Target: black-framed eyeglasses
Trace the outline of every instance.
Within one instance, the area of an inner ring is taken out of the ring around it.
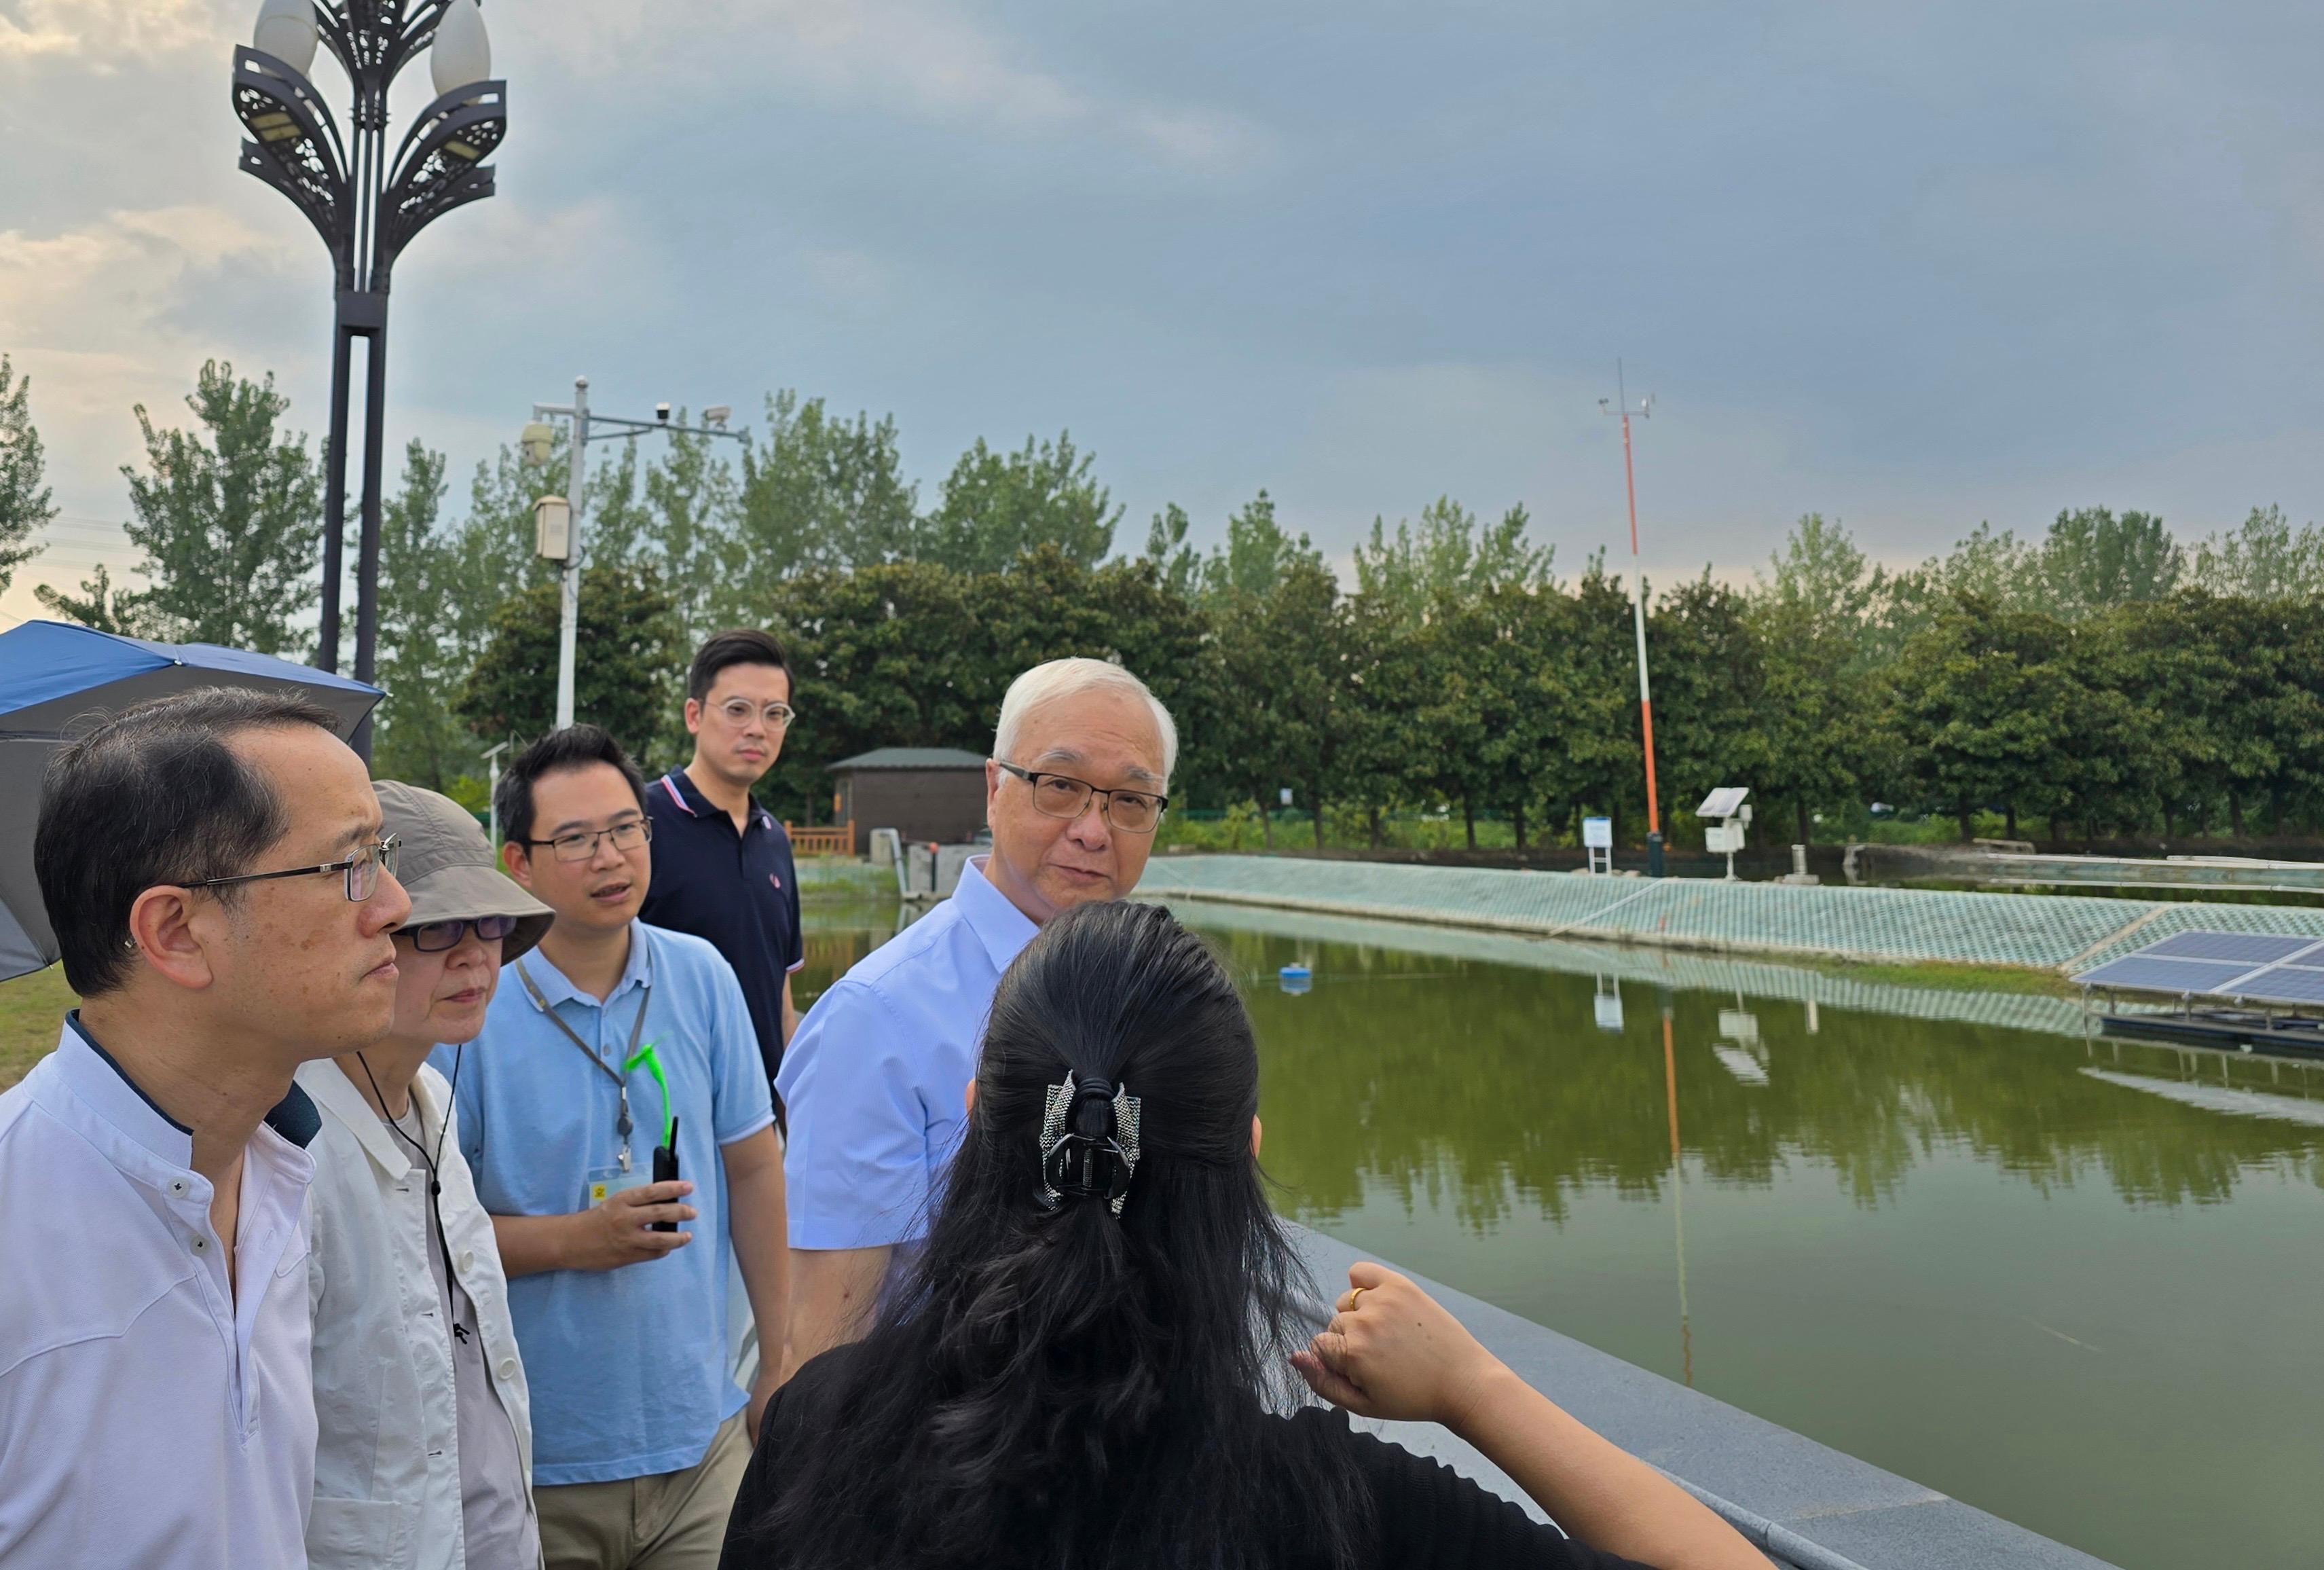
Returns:
[[[184,885],[189,888],[214,888],[249,882],[338,873],[344,873],[346,899],[354,903],[367,900],[376,891],[382,870],[392,876],[400,849],[400,837],[392,834],[360,849],[347,859],[318,865],[208,879]]]
[[[458,947],[466,931],[472,928],[478,938],[486,941],[504,940],[513,933],[520,920],[514,916],[493,915],[471,919],[453,919],[400,928],[395,935],[410,937],[415,950],[425,953],[445,952]]]
[[[762,719],[769,729],[785,730],[796,720],[796,713],[788,704],[779,702],[768,704],[761,708],[744,697],[729,698],[718,708],[729,725],[739,726],[747,725],[755,713]]]
[[[997,767],[1026,781],[1032,791],[1035,808],[1045,815],[1065,819],[1078,818],[1087,808],[1093,797],[1101,799],[1101,811],[1110,827],[1126,833],[1150,833],[1157,827],[1168,803],[1167,795],[1129,790],[1107,790],[1070,776],[1027,770],[1012,763],[996,759]]]
[[[579,863],[594,858],[600,840],[609,839],[616,850],[625,853],[638,849],[650,841],[652,835],[650,821],[641,818],[629,820],[601,830],[573,832],[547,840],[526,839],[521,842],[529,847],[549,845],[558,862]]]

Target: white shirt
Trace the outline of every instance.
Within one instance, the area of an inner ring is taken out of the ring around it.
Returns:
[[[320,1434],[308,1550],[316,1570],[459,1570],[466,1565],[454,1354],[429,1253],[429,1173],[334,1061],[304,1065],[297,1079],[325,1114],[317,1141],[309,1283],[314,1322],[314,1395]],[[438,1165],[443,1238],[458,1286],[472,1305],[499,1409],[514,1429],[528,1510],[531,1448],[528,1391],[490,1217],[478,1201],[455,1126],[446,1131]],[[423,1067],[410,1085],[411,1101],[431,1154],[450,1104],[449,1087],[434,1069]]]
[[[315,1166],[304,1150],[317,1118],[296,1086],[245,1147],[232,1288],[210,1214],[212,1186],[190,1168],[191,1133],[162,1114],[70,1018],[55,1051],[0,1099],[0,1567],[26,1570],[100,1564],[161,1570],[300,1570],[313,1476],[316,1429],[310,1372],[304,1200]]]

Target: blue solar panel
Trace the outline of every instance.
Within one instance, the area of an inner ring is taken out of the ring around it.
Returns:
[[[2172,935],[2135,952],[2106,963],[2072,978],[2082,984],[2174,994],[2229,998],[2257,1003],[2324,1007],[2324,942],[2312,937],[2192,930]]]
[[[2255,969],[2255,964],[2240,961],[2194,960],[2155,956],[2142,953],[2118,958],[2074,977],[2080,984],[2172,993],[2207,993]]]
[[[2168,937],[2128,956],[2242,962],[2249,968],[2284,960],[2300,951],[2317,946],[2316,938],[2261,934],[2232,933],[2209,930],[2189,930]]]
[[[2308,1005],[2324,1004],[2324,970],[2292,966],[2274,966],[2262,972],[2250,982],[2236,985],[2236,995],[2250,1001]]]

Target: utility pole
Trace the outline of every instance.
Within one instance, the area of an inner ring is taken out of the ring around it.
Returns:
[[[1599,400],[1602,413],[1620,415],[1630,537],[1633,556],[1632,593],[1642,723],[1642,732],[1649,827],[1647,838],[1648,876],[1658,877],[1665,875],[1664,836],[1659,815],[1646,645],[1642,571],[1637,527],[1630,421],[1634,411],[1628,403],[1621,363],[1618,358],[1618,406],[1609,408],[1605,399]],[[1652,395],[1644,397],[1635,411],[1640,419],[1650,418]]]
[[[586,449],[589,436],[586,376],[576,377],[570,413],[571,430],[567,490],[572,530],[560,581],[558,656],[555,725],[559,730],[574,725],[582,503],[586,476]]]
[[[704,410],[704,425],[673,424],[669,403],[658,403],[653,421],[591,415],[586,376],[576,377],[573,403],[564,406],[535,403],[532,422],[525,428],[519,446],[526,461],[536,466],[547,463],[554,432],[544,421],[555,416],[569,421],[567,509],[560,582],[559,633],[555,725],[559,730],[574,724],[578,597],[582,561],[583,498],[586,471],[586,450],[588,441],[659,432],[747,440],[747,432],[725,429],[732,409],[719,405]],[[615,429],[593,433],[593,423]]]
[[[496,855],[501,847],[501,833],[497,808],[498,786],[500,775],[500,755],[512,744],[506,740],[487,750],[484,755],[490,774],[488,801],[488,836],[493,851]]]

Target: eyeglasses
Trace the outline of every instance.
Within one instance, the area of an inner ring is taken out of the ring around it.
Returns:
[[[651,837],[651,823],[642,818],[629,820],[598,831],[576,831],[548,840],[527,839],[520,842],[531,848],[546,845],[553,847],[556,860],[576,864],[594,858],[600,840],[609,839],[616,851],[632,852],[649,843]]]
[[[1169,801],[1167,795],[1124,790],[1106,790],[1069,776],[1028,771],[1004,761],[993,760],[1001,769],[1025,780],[1032,790],[1035,808],[1045,815],[1065,819],[1078,818],[1094,797],[1103,799],[1100,809],[1109,826],[1122,832],[1150,833],[1158,826]]]
[[[473,929],[478,938],[487,942],[505,939],[514,932],[520,919],[504,914],[477,918],[447,919],[399,928],[396,936],[410,937],[415,949],[423,953],[445,952],[458,947],[466,930]]]
[[[761,715],[769,729],[786,730],[796,718],[796,713],[788,705],[778,702],[767,705],[762,709],[747,699],[736,697],[719,706],[719,710],[728,724],[738,727],[747,725],[754,714]]]
[[[247,882],[337,873],[344,873],[346,900],[353,902],[365,902],[376,891],[382,871],[392,876],[400,849],[400,837],[390,834],[344,860],[318,865],[209,879],[184,885],[189,888],[215,888]]]

